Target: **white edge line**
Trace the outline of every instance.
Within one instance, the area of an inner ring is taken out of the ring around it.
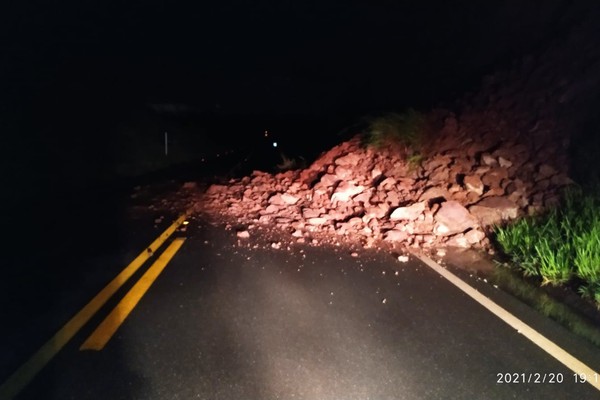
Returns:
[[[580,374],[588,378],[586,381],[600,391],[600,374],[579,360],[550,340],[500,306],[452,273],[425,255],[413,253],[412,254],[418,258],[449,281],[501,319],[538,346],[567,367],[576,374]]]

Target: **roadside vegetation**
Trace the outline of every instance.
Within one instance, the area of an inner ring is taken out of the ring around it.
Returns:
[[[419,167],[424,159],[425,155],[425,147],[429,132],[425,116],[420,112],[412,108],[409,108],[403,112],[391,112],[367,119],[367,128],[363,140],[364,144],[376,148],[380,148],[388,146],[399,147],[412,169]]]
[[[585,338],[600,347],[600,333],[598,326],[600,319],[600,168],[594,158],[600,149],[600,140],[597,134],[600,120],[592,121],[570,140],[569,154],[570,162],[570,177],[576,182],[561,193],[561,201],[557,206],[538,215],[527,216],[509,223],[494,227],[493,237],[500,256],[496,261],[498,265],[490,278],[496,284],[547,316],[558,322],[576,334]]]
[[[600,309],[600,168],[594,158],[600,149],[600,140],[597,134],[600,118],[589,121],[571,140],[569,151],[571,176],[576,182],[563,192],[558,206],[540,215],[526,217],[504,226],[498,226],[494,229],[495,239],[501,252],[509,259],[514,269],[543,286],[558,287],[571,289],[599,310]]]
[[[509,224],[495,227],[495,239],[502,251],[525,276],[538,279],[541,285],[562,286],[571,287],[583,297],[592,301],[600,310],[600,199],[595,191],[586,191],[578,186],[574,186],[565,191],[559,206],[539,215],[526,217]]]

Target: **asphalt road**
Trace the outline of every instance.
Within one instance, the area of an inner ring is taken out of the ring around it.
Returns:
[[[416,258],[404,263],[384,251],[360,250],[355,254],[344,248],[323,248],[301,243],[273,248],[270,241],[237,238],[234,232],[195,217],[184,231],[178,230],[51,359],[20,392],[16,399],[170,399],[315,399],[375,399],[600,399],[600,392],[590,384],[576,383],[573,372]],[[152,215],[136,216],[123,212],[102,226],[83,223],[86,219],[70,220],[68,232],[80,238],[56,251],[37,257],[52,266],[66,265],[54,279],[36,280],[33,288],[21,282],[3,295],[4,321],[0,381],[4,381],[150,243],[178,216],[168,214],[157,224]],[[600,370],[600,351],[482,280],[458,270],[456,274],[595,370]],[[181,247],[102,350],[79,350],[82,344],[140,278],[160,252],[175,238],[186,238]],[[82,245],[95,226],[109,236],[94,236],[89,248]],[[544,378],[545,383],[519,382]],[[519,383],[499,383],[508,379]]]

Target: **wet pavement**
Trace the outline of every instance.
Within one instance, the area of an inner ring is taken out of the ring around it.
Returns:
[[[143,267],[66,345],[22,392],[18,399],[355,399],[421,399],[594,398],[598,391],[589,385],[575,383],[573,373],[412,256],[408,262],[400,262],[394,255],[382,250],[327,247],[273,240],[272,232],[241,239],[228,227],[197,217],[173,236],[186,238],[185,243],[102,351],[79,351],[79,347],[148,266]],[[77,276],[63,277],[59,284],[51,281],[42,298],[34,296],[21,318],[12,317],[3,342],[3,379],[91,297],[177,216],[155,211],[138,212],[124,215],[114,242],[101,255],[86,257],[84,250],[73,253],[68,262],[82,266]],[[596,368],[600,365],[600,351],[465,270],[458,273],[468,282],[526,320]],[[537,373],[562,378],[562,383],[500,383],[507,373],[530,376]],[[15,296],[12,305],[13,311],[22,306]],[[89,225],[77,231],[82,237]]]

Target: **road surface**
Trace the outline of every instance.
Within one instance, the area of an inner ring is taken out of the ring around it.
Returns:
[[[157,221],[152,213],[132,214],[123,211],[110,218],[71,218],[63,224],[60,249],[33,257],[52,272],[43,272],[44,279],[31,279],[32,286],[19,274],[8,275],[18,282],[3,294],[3,330],[0,399],[154,399],[158,400],[185,399],[286,399],[376,399],[497,399],[600,398],[600,391],[544,350],[413,255],[405,263],[383,250],[327,247],[265,240],[254,234],[247,238],[238,238],[234,231],[199,217],[187,217],[188,225],[178,225],[159,247],[146,250],[180,215],[165,215]],[[457,269],[458,277],[593,370],[600,371],[600,350],[475,276]],[[66,325],[131,262],[146,251],[147,259],[76,329],[64,330]],[[111,314],[121,319],[103,345],[85,346]],[[173,244],[169,258],[142,291],[139,287],[162,254]],[[39,359],[39,351],[58,332],[68,332],[60,346],[52,346],[47,360]],[[137,288],[138,298],[128,311],[121,301]]]

